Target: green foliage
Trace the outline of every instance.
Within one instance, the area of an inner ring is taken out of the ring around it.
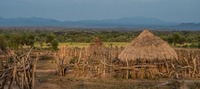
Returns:
[[[200,43],[200,33],[196,38],[197,42]]]
[[[20,48],[18,47],[21,46],[22,40],[22,36],[17,33],[13,33],[9,40],[9,47],[16,49]]]
[[[35,38],[35,36],[31,34],[26,33],[26,35],[25,33],[22,37],[21,44],[24,45],[34,46]]]
[[[174,44],[174,45],[179,44],[183,44],[186,40],[187,39],[178,33],[175,33],[174,35],[173,33],[172,40]]]
[[[53,33],[51,33],[47,35],[46,38],[46,43],[51,43],[56,37],[57,36]]]
[[[51,42],[52,48],[53,50],[57,50],[58,48],[58,43],[59,43],[57,39],[55,39]]]
[[[174,44],[175,46],[178,42],[179,43],[180,38],[180,34],[179,33],[175,33],[175,35],[174,33],[172,39]]]
[[[35,28],[16,28],[12,28],[12,30],[6,30],[6,28],[2,28],[1,30],[0,28],[0,34],[3,38],[4,39],[6,39],[6,42],[2,40],[2,44],[1,45],[3,45],[3,43],[6,43],[8,47],[16,49],[25,45],[25,47],[30,46],[34,46],[42,48],[47,48],[47,49],[51,46],[53,49],[52,43],[56,43],[53,45],[56,45],[57,41],[52,41],[56,39],[58,42],[67,43],[73,42],[82,43],[90,43],[93,37],[98,37],[104,41],[102,42],[129,42],[131,41],[138,36],[141,31],[137,31],[134,29],[117,28],[68,28],[56,28],[52,30],[48,28],[37,28],[35,31]],[[200,32],[198,31],[150,31],[152,32],[157,36],[161,37],[162,39],[166,41],[170,44],[173,44],[180,47],[184,46],[185,47],[200,47]],[[49,46],[43,44],[47,43]],[[56,49],[56,46],[53,47]],[[48,30],[43,30],[46,29]]]
[[[0,35],[0,49],[4,51],[5,51],[8,46],[8,44],[7,40],[4,36]]]

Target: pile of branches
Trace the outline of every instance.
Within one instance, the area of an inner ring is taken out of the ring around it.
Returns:
[[[0,58],[0,89],[4,89],[7,88],[9,89],[15,86],[19,88],[20,89],[32,89],[34,85],[35,79],[35,73],[38,57],[38,55],[36,55],[33,57],[31,53],[32,49],[32,48],[27,52],[25,53],[20,55],[13,52],[11,55],[4,54],[5,56],[4,58]]]

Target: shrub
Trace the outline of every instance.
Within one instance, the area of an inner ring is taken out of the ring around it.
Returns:
[[[54,39],[51,43],[51,45],[53,49],[53,50],[57,50],[58,48],[58,43],[59,43],[57,39]]]
[[[6,38],[2,36],[0,36],[0,48],[2,51],[6,51],[6,49],[8,45]]]

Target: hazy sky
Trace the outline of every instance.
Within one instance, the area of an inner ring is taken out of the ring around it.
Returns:
[[[125,17],[143,16],[148,17],[155,17],[160,19],[163,20],[175,22],[200,22],[200,0],[0,0],[0,16],[3,17],[9,18],[22,17],[42,17],[56,19],[64,21],[69,20],[83,20],[90,19],[88,20],[105,19],[115,19]]]

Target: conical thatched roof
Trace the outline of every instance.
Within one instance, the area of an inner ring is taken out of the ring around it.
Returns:
[[[99,56],[106,55],[107,54],[107,50],[105,46],[103,44],[101,40],[97,37],[95,37],[92,42],[89,46],[88,48],[88,52],[89,56],[95,56],[93,55]]]
[[[136,61],[138,59],[147,60],[151,61],[152,60],[170,60],[177,59],[177,55],[175,51],[164,41],[158,37],[155,36],[147,30],[144,30],[137,38],[127,45],[127,46],[122,52],[119,56],[119,60],[120,59],[124,61],[129,60],[127,61],[133,60],[131,61]]]

